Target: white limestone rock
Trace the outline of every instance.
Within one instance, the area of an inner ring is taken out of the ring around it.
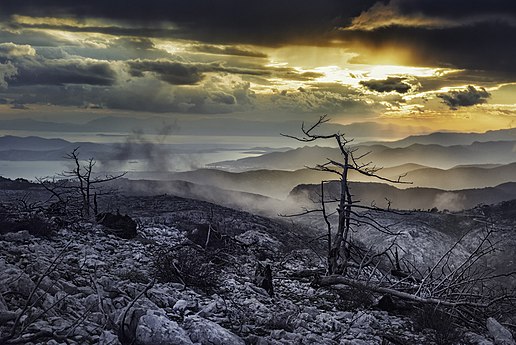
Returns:
[[[179,345],[194,345],[185,331],[174,321],[169,320],[164,314],[153,311],[148,311],[147,314],[140,317],[136,332],[136,344],[141,345],[168,345],[172,344]]]

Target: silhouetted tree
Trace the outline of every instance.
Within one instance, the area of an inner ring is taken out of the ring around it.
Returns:
[[[505,288],[501,280],[512,277],[516,272],[500,273],[493,267],[486,267],[484,262],[496,252],[496,242],[491,239],[496,229],[490,218],[485,216],[474,215],[472,220],[484,224],[485,228],[467,257],[463,258],[454,257],[467,232],[462,235],[434,264],[425,271],[421,271],[411,262],[414,273],[408,274],[402,270],[395,245],[396,235],[389,248],[381,253],[371,253],[361,256],[352,274],[345,274],[350,263],[351,249],[349,235],[352,226],[368,225],[380,231],[392,234],[388,229],[363,211],[397,212],[390,209],[392,203],[387,199],[388,209],[382,209],[373,205],[367,206],[354,201],[350,188],[349,172],[354,171],[360,174],[391,183],[409,183],[401,181],[403,175],[394,180],[382,177],[377,174],[380,169],[369,163],[359,163],[369,152],[356,156],[357,149],[350,146],[343,134],[337,133],[326,135],[314,133],[318,128],[330,120],[325,116],[321,116],[317,122],[309,128],[301,127],[303,136],[282,135],[304,142],[312,142],[318,140],[335,140],[343,160],[337,161],[328,158],[326,163],[318,165],[312,169],[334,173],[339,177],[340,193],[337,198],[328,200],[324,186],[328,181],[321,181],[321,209],[307,210],[295,216],[321,211],[328,230],[328,241],[327,276],[322,277],[316,274],[312,285],[316,287],[332,286],[335,290],[346,286],[404,300],[420,307],[432,305],[434,310],[438,308],[452,320],[463,325],[484,327],[486,317],[491,316],[511,319],[514,315],[514,301],[516,297],[514,290]],[[374,259],[390,251],[395,247],[393,269],[386,273],[375,265],[370,266]],[[326,207],[328,202],[337,202],[338,223],[336,233],[332,234],[332,227]],[[368,270],[363,269],[369,266]]]
[[[43,179],[42,178],[36,179],[44,188],[51,193],[54,198],[65,207],[68,207],[72,204],[77,206],[82,217],[88,218],[93,215],[96,215],[98,211],[97,196],[113,193],[100,188],[101,185],[120,178],[124,176],[126,172],[114,175],[97,176],[94,172],[94,168],[96,164],[96,160],[92,157],[85,161],[81,161],[79,155],[79,148],[75,148],[72,152],[67,154],[65,158],[72,161],[73,167],[71,170],[64,171],[56,177]]]
[[[342,157],[340,162],[328,158],[326,163],[317,165],[311,169],[333,173],[338,176],[340,184],[340,198],[331,201],[338,201],[338,224],[336,233],[332,236],[332,227],[329,221],[326,206],[327,201],[324,196],[324,184],[328,181],[321,181],[321,201],[322,209],[314,210],[322,213],[328,228],[328,274],[341,274],[345,272],[350,255],[350,244],[349,237],[351,226],[355,223],[368,224],[382,231],[388,231],[385,227],[366,215],[360,215],[355,209],[364,209],[380,210],[376,207],[360,205],[354,202],[350,187],[349,172],[354,171],[362,175],[393,183],[411,183],[401,181],[403,175],[394,180],[379,176],[377,172],[381,170],[370,162],[363,164],[359,162],[371,152],[367,152],[357,157],[354,155],[357,149],[349,146],[350,140],[339,132],[325,135],[315,133],[320,126],[328,122],[326,115],[320,117],[318,121],[309,128],[305,128],[304,121],[301,128],[303,133],[302,137],[283,134],[281,135],[304,142],[311,142],[319,140],[334,140],[338,146]]]

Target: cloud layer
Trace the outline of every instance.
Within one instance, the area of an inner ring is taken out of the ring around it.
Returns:
[[[158,0],[117,2],[101,1],[24,0],[0,2],[0,97],[3,108],[22,112],[33,105],[51,105],[102,110],[117,109],[139,112],[217,114],[261,113],[272,118],[278,112],[292,117],[323,113],[365,121],[384,116],[446,116],[452,109],[487,107],[502,86],[516,82],[516,45],[511,44],[516,36],[516,2],[505,0],[490,2],[477,0],[444,2],[432,0],[377,0],[347,1],[337,0],[261,1]]]

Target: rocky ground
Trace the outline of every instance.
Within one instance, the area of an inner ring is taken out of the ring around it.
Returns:
[[[131,239],[121,239],[94,222],[76,222],[57,227],[50,236],[36,237],[24,229],[16,232],[0,231],[0,284],[0,344],[132,344],[149,345],[172,344],[431,344],[509,344],[510,334],[503,336],[504,328],[499,329],[494,319],[490,327],[491,332],[481,335],[442,325],[440,330],[425,328],[425,324],[439,324],[426,315],[426,323],[417,321],[417,312],[407,307],[394,313],[381,310],[376,303],[378,297],[359,290],[336,291],[312,288],[308,279],[291,277],[293,271],[321,268],[320,248],[310,242],[313,235],[304,228],[202,202],[168,196],[121,198],[112,206],[134,217],[139,222],[138,237]],[[210,223],[225,235],[218,246],[203,248],[186,237],[196,225]],[[258,261],[271,264],[273,273],[274,297],[252,283]],[[173,273],[176,268],[183,273],[183,280],[167,279],[166,273]]]

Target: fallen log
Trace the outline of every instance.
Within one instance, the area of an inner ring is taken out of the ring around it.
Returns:
[[[347,278],[343,276],[335,275],[331,275],[333,276],[319,277],[311,284],[322,287],[327,286],[339,287],[337,285],[345,285],[360,289],[364,289],[381,294],[388,295],[409,301],[425,304],[433,304],[448,307],[457,307],[466,306],[464,307],[488,308],[490,304],[488,303],[482,303],[463,301],[450,301],[431,297],[427,298],[385,287],[379,286],[369,283]]]

